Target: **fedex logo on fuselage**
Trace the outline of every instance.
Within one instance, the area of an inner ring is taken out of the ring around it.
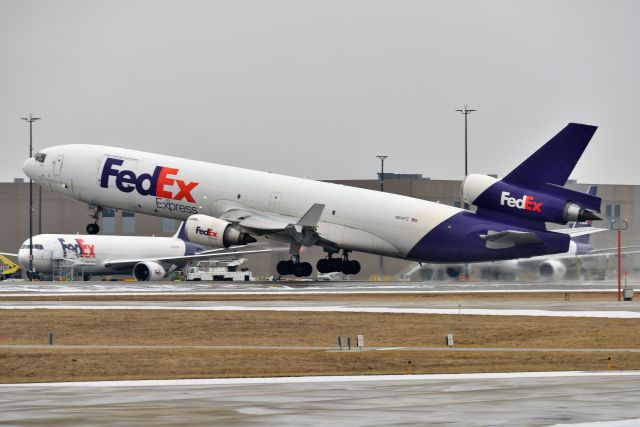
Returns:
[[[83,257],[93,258],[96,256],[95,251],[95,245],[85,243],[83,239],[74,239],[76,243],[68,243],[62,238],[58,238],[63,250],[65,257],[67,252],[74,252]]]
[[[197,226],[194,233],[210,237],[218,237],[218,233],[214,231],[214,230],[210,228],[204,229],[199,226]]]
[[[535,202],[533,196],[524,195],[522,198],[518,199],[511,197],[509,192],[504,191],[501,193],[500,204],[502,206],[506,205],[509,207],[514,207],[520,209],[536,212],[541,212],[541,206],[544,204],[541,202]]]
[[[105,161],[101,175],[100,186],[108,189],[110,177],[114,177],[116,187],[121,191],[127,193],[135,191],[144,196],[148,195],[175,200],[184,200],[190,203],[195,203],[195,200],[190,192],[200,183],[194,182],[187,182],[175,178],[179,172],[179,169],[162,166],[156,166],[152,174],[146,173],[138,175],[131,170],[114,168],[123,165],[124,160],[109,157]],[[176,185],[178,191],[174,192],[173,190]]]

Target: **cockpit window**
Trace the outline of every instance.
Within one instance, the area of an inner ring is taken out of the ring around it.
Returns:
[[[45,161],[46,155],[47,154],[41,153],[37,153],[34,155],[34,159],[38,162],[42,163]]]
[[[34,244],[33,247],[33,249],[43,250],[44,248],[45,247],[41,244]],[[20,249],[30,249],[30,245],[28,244],[23,244]]]

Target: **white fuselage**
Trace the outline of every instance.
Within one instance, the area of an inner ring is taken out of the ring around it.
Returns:
[[[106,263],[121,260],[133,260],[178,257],[185,255],[185,242],[178,238],[170,237],[111,236],[99,235],[46,234],[33,236],[33,264],[34,270],[46,276],[51,276],[55,259],[65,259],[77,265],[79,270],[86,274],[93,275],[121,273],[131,274],[131,267],[118,269],[107,267]],[[25,240],[18,253],[19,264],[24,270],[28,270],[29,258],[29,240]]]
[[[234,208],[248,208],[292,218],[294,224],[315,202],[326,205],[316,229],[320,236],[346,249],[404,258],[423,236],[449,218],[462,211],[458,208],[413,198],[352,187],[209,163],[112,147],[85,145],[69,145],[45,148],[46,159],[40,163],[30,158],[22,168],[35,180],[69,197],[94,205],[184,220],[196,213],[217,217]],[[104,176],[107,159],[117,159],[120,163],[107,167],[113,174]],[[149,188],[154,181],[154,175],[160,179],[153,190]]]

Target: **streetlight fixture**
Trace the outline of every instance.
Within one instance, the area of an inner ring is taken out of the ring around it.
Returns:
[[[624,225],[620,223],[616,224],[617,221],[614,218],[611,222],[611,231],[617,231],[617,253],[618,263],[617,267],[618,271],[618,282],[617,297],[618,301],[621,301],[621,231],[628,229],[628,220],[626,219],[623,220]]]
[[[32,282],[33,279],[33,209],[33,183],[30,177],[29,184],[29,265],[27,275],[27,279]],[[40,120],[40,118],[36,117],[29,113],[29,117],[25,117],[21,118],[29,123],[29,158],[33,157],[32,148],[32,126],[34,121]]]
[[[381,165],[380,184],[380,191],[383,192],[384,192],[384,162],[387,157],[388,159],[388,156],[384,155],[375,156],[381,160]]]

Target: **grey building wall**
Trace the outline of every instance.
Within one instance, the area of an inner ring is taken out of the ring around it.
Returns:
[[[47,189],[42,189],[42,226],[40,231],[38,186],[34,184],[34,234],[45,233],[85,233],[86,224],[91,221],[88,208],[82,203],[65,198]],[[0,252],[16,252],[21,243],[28,238],[28,215],[29,183],[0,183],[1,222],[0,227]],[[639,228],[640,218],[640,209],[636,208],[636,203],[640,202],[640,186],[622,185],[599,185],[598,196],[602,197],[603,221],[594,222],[594,226],[608,229],[619,209],[619,219],[629,218],[629,229],[623,235],[623,245],[640,244]],[[391,179],[385,174],[384,190],[388,192],[432,201],[454,206],[460,206],[460,181],[453,180],[407,179]],[[113,218],[102,218],[101,223],[104,234],[171,236],[177,228],[178,222],[147,215],[136,214],[132,216],[115,211]],[[275,273],[275,265],[279,259],[288,259],[288,251],[250,256],[248,266],[257,275],[269,276]],[[374,279],[381,275],[379,256],[356,253],[351,256],[362,263],[363,269],[356,279]],[[413,265],[405,261],[385,258],[383,262],[384,274],[390,278]],[[592,236],[593,245],[598,248],[614,247],[617,242],[615,233],[605,231]],[[350,180],[330,181],[339,184],[374,190],[379,190],[379,180]],[[313,263],[325,255],[320,248],[306,248],[301,257]],[[585,191],[589,184],[568,183],[571,188]],[[276,242],[279,247],[284,245]],[[611,214],[607,216],[608,208]]]

